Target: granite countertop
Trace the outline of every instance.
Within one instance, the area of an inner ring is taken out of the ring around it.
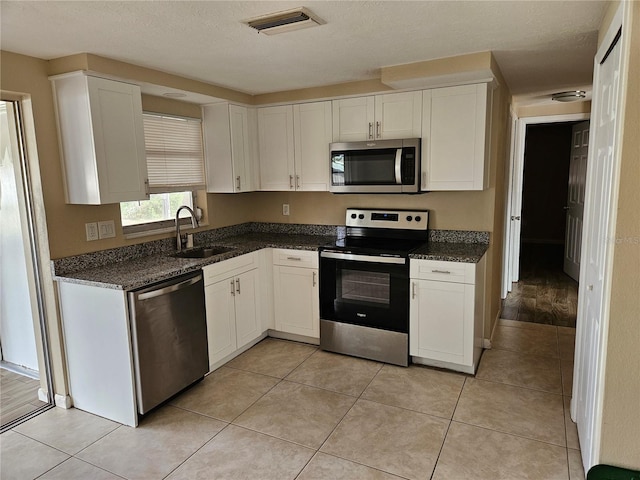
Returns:
[[[286,234],[280,233],[247,233],[241,235],[228,237],[214,242],[215,245],[235,247],[231,251],[206,258],[178,258],[171,256],[170,252],[157,253],[130,260],[119,261],[104,265],[54,275],[54,279],[59,281],[124,290],[133,290],[154,283],[197,270],[205,266],[265,248],[281,248],[303,250],[317,250],[320,246],[336,242],[336,236]]]
[[[120,290],[132,290],[151,284],[200,269],[205,266],[266,248],[279,248],[317,251],[321,246],[334,244],[339,234],[337,230],[314,231],[313,234],[280,232],[235,230],[222,238],[212,236],[196,238],[196,246],[212,245],[234,247],[231,251],[205,258],[178,258],[171,256],[173,238],[151,245],[127,247],[75,257],[71,257],[54,261],[54,279],[63,282],[82,284]],[[481,232],[434,231],[429,241],[408,256],[413,259],[441,260],[446,261],[477,263],[488,249],[488,235]]]
[[[472,263],[478,263],[488,249],[489,245],[484,243],[461,243],[439,242],[432,241],[413,251],[409,256],[412,259],[418,259],[444,261]]]

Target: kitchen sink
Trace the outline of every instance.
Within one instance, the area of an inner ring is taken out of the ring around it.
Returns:
[[[173,253],[171,256],[179,258],[207,258],[212,256],[221,254],[226,253],[235,249],[234,247],[218,246],[207,246],[205,247],[198,247],[187,249],[181,250],[183,251]]]

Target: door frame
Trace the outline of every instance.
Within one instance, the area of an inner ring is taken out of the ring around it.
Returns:
[[[519,118],[512,110],[511,153],[509,163],[507,194],[507,199],[505,211],[505,240],[501,298],[504,299],[511,290],[512,283],[518,281],[520,272],[519,266],[520,252],[522,203],[526,130],[529,125],[539,124],[572,122],[590,119],[590,113],[565,114]]]
[[[20,173],[24,198],[34,284],[37,318],[34,322],[34,332],[36,337],[38,362],[40,375],[40,387],[38,391],[38,398],[47,404],[3,426],[0,430],[4,432],[19,423],[57,405],[67,408],[71,406],[68,395],[56,395],[56,380],[62,384],[60,390],[67,392],[64,359],[61,355],[57,358],[51,354],[53,350],[61,352],[62,338],[59,329],[56,298],[50,265],[51,261],[39,162],[35,134],[35,124],[33,116],[31,96],[0,90],[0,100],[14,103],[19,126],[20,158]]]

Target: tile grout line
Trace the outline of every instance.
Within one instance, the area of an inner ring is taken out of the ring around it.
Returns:
[[[453,422],[453,418],[458,407],[458,405],[462,396],[463,391],[469,377],[465,377],[453,410],[451,414],[451,418],[450,418],[439,450],[434,465],[433,469],[429,478],[431,479],[435,473],[445,443],[450,429]]]

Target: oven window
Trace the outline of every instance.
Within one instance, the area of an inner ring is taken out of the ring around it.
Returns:
[[[374,272],[357,270],[343,269],[340,272],[340,277],[337,286],[337,300],[348,303],[372,304],[389,306],[390,301],[390,293],[391,275],[387,273]]]

